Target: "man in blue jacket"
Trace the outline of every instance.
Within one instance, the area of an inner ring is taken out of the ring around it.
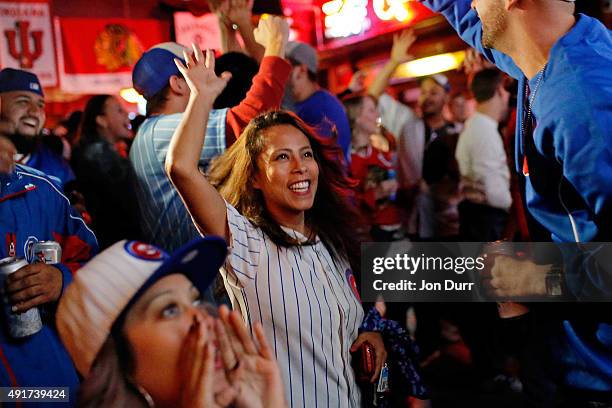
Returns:
[[[525,202],[528,210],[539,226],[548,231],[552,240],[559,243],[611,241],[612,232],[612,36],[602,23],[585,15],[574,15],[574,0],[420,0],[430,9],[442,13],[462,38],[500,68],[519,81],[516,147],[516,168],[523,177]],[[488,284],[491,293],[502,296],[539,295],[553,296],[563,291],[578,299],[610,299],[612,295],[612,263],[606,262],[611,249],[591,244],[584,247],[560,245],[564,260],[564,266],[540,265],[507,257],[497,257]],[[539,334],[551,344],[547,351],[557,360],[556,381],[576,390],[606,394],[612,390],[612,328],[609,314],[590,315],[583,311],[577,316],[600,323],[594,326],[582,325],[584,335],[567,321],[561,326]],[[604,310],[604,304],[588,310]]]
[[[17,149],[18,155],[18,162],[41,171],[58,182],[63,187],[69,182],[75,179],[74,173],[68,164],[63,158],[52,151],[40,142],[40,136],[46,120],[43,89],[36,75],[27,71],[10,68],[0,70],[0,97],[2,97],[2,108],[0,112],[0,135],[10,139]]]
[[[16,312],[22,312],[38,306],[43,322],[43,329],[30,337],[14,340],[8,333],[4,316],[0,317],[0,387],[70,387],[70,400],[75,401],[78,378],[70,358],[55,332],[54,316],[56,304],[78,268],[96,253],[98,247],[95,236],[71,207],[69,201],[60,191],[57,185],[39,171],[17,164],[11,163],[14,146],[0,135],[0,259],[7,257],[25,257],[29,262],[28,247],[38,241],[50,240],[57,241],[62,247],[61,263],[53,265],[41,263],[26,266],[7,277],[4,289]]]

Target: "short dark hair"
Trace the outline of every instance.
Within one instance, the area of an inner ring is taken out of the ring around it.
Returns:
[[[167,85],[155,94],[148,98],[145,98],[147,102],[146,107],[146,116],[148,117],[162,110],[167,102],[171,89],[169,79]],[[179,78],[184,78],[182,74],[178,72],[178,74],[172,76],[176,76]]]
[[[317,82],[318,80],[317,74],[312,72],[313,71],[307,70],[307,75],[310,81],[313,82]]]
[[[488,68],[480,71],[475,74],[470,85],[471,91],[478,103],[483,103],[493,98],[498,88],[503,82],[504,78],[502,72],[494,68]]]
[[[216,99],[213,106],[214,109],[230,108],[238,105],[245,97],[252,85],[252,80],[259,70],[259,66],[256,60],[240,52],[229,52],[220,56],[215,62],[215,72],[218,76],[225,71],[231,72],[232,76],[224,90]]]
[[[152,96],[146,99],[147,102],[146,107],[146,116],[148,117],[157,112],[161,111],[164,107],[165,103],[167,102],[170,91],[170,85],[168,84],[158,92]]]

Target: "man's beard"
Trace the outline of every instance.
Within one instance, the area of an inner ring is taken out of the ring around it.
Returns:
[[[497,4],[490,12],[490,17],[486,20],[488,20],[487,24],[483,23],[482,45],[486,48],[495,48],[499,50],[500,43],[500,38],[507,29],[508,24],[507,23],[505,12],[502,4]]]
[[[422,107],[421,108],[423,118],[427,118],[434,117],[438,115],[442,114],[443,109],[443,105],[442,107],[433,106],[429,106],[427,110]]]
[[[32,153],[38,141],[39,136],[25,136],[18,133],[12,134],[7,136],[15,146],[17,152],[23,155],[27,155]]]

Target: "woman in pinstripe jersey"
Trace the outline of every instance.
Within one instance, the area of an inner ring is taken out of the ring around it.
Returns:
[[[285,383],[286,397],[291,407],[361,407],[361,397],[351,365],[350,352],[367,340],[376,350],[376,372],[371,381],[376,379],[386,358],[383,340],[377,332],[358,333],[364,315],[351,266],[358,264],[358,242],[353,226],[357,218],[346,193],[353,184],[343,175],[341,153],[335,142],[322,139],[293,114],[279,111],[262,115],[252,121],[235,144],[212,165],[208,179],[198,171],[196,153],[202,145],[208,112],[217,94],[224,88],[227,78],[215,76],[212,54],[203,55],[197,48],[194,56],[186,56],[187,67],[177,62],[191,89],[191,99],[182,122],[172,140],[166,162],[166,171],[182,197],[196,225],[203,234],[223,236],[229,242],[230,254],[221,272],[232,303],[250,327],[256,322],[261,322],[266,336],[272,345]]]

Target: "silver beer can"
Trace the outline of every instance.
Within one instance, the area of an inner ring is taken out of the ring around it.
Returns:
[[[12,306],[9,302],[5,287],[5,281],[7,276],[28,265],[27,260],[20,258],[15,258],[11,257],[0,260],[0,291],[2,303],[2,308],[9,333],[14,338],[21,338],[35,334],[42,329],[42,322],[38,308],[31,308],[25,312],[21,313],[15,313],[11,310]]]
[[[30,248],[30,255],[31,263],[37,263],[56,264],[61,261],[62,249],[59,243],[52,241],[38,241],[40,242],[33,243]]]

